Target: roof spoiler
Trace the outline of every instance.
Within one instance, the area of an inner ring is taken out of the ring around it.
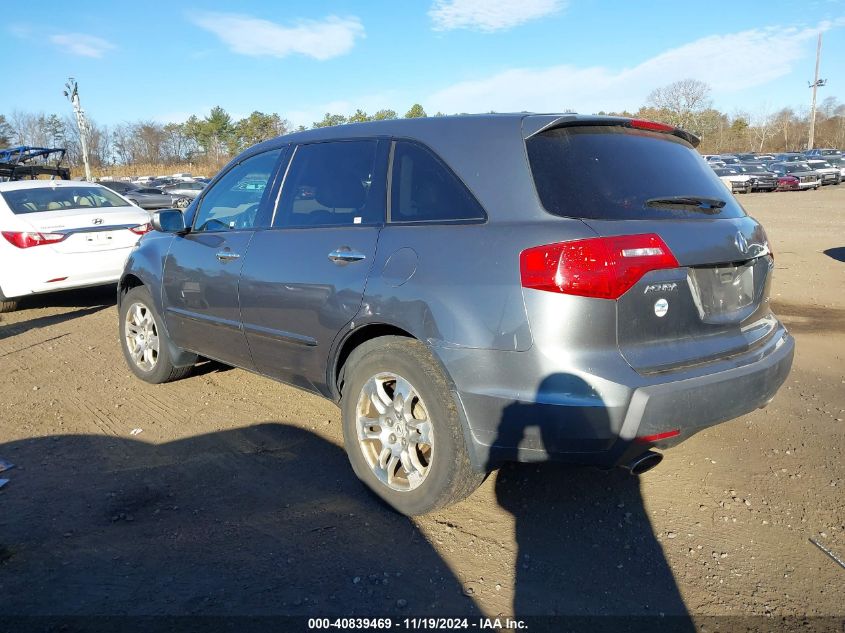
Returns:
[[[547,115],[526,117],[523,124],[524,134],[526,140],[536,135],[552,129],[581,126],[618,126],[670,134],[686,141],[694,147],[698,146],[701,138],[689,132],[667,124],[634,118],[603,116],[583,116],[575,114],[568,114],[559,116]]]

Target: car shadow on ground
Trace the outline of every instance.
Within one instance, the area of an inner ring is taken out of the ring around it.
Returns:
[[[456,577],[411,520],[388,509],[354,478],[343,450],[315,434],[287,424],[269,423],[203,435],[158,445],[112,436],[58,436],[28,439],[0,445],[0,455],[17,466],[3,475],[11,480],[0,493],[0,621],[14,615],[213,615],[378,616],[479,614],[474,602],[464,595]]]
[[[0,340],[35,329],[55,325],[92,314],[116,305],[115,286],[109,285],[38,295],[34,295],[21,298],[16,312],[0,315]],[[30,310],[48,309],[46,308],[78,308],[70,311],[27,319],[22,319],[20,314]]]
[[[81,308],[57,314],[39,317],[27,320],[21,320],[9,323],[4,322],[3,315],[0,315],[0,340],[25,333],[31,330],[57,325],[68,321],[86,316],[100,311],[110,306],[104,305],[98,305],[85,308]]]
[[[845,263],[845,247],[835,247],[833,248],[829,248],[822,252],[826,255],[837,261]]]
[[[116,305],[116,287],[113,283],[107,285],[90,287],[21,297],[18,310],[39,309],[57,307],[87,307],[96,306],[107,307]]]
[[[518,552],[516,563],[513,612],[518,615],[562,615],[591,618],[595,616],[642,616],[642,626],[658,625],[662,630],[695,631],[670,568],[654,533],[640,490],[639,478],[621,469],[606,470],[558,463],[507,463],[499,470],[494,488],[499,505],[513,515]],[[534,404],[520,402],[509,405],[503,413],[494,447],[494,459],[515,460],[518,446],[550,448],[569,443],[567,424],[578,428],[577,437],[591,436],[599,444],[614,435],[606,408],[599,394],[581,378],[566,374],[552,374],[539,385]],[[559,407],[565,402],[578,404],[564,423],[549,423],[549,406]],[[622,620],[603,618],[602,630],[623,629]],[[595,630],[600,622],[591,620],[583,622],[585,629]]]

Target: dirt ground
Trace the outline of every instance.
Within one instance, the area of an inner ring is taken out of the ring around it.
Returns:
[[[556,614],[827,615],[845,617],[845,571],[807,540],[812,537],[845,558],[845,361],[845,185],[808,192],[745,195],[739,199],[766,227],[776,256],[773,304],[798,341],[795,365],[787,383],[769,407],[704,432],[666,453],[662,465],[638,479],[624,474],[552,465],[508,467],[492,475],[472,498],[443,512],[415,520],[400,517],[375,500],[353,476],[342,449],[338,410],[329,402],[246,372],[206,362],[191,378],[163,386],[148,386],[131,376],[119,351],[113,289],[96,289],[25,300],[20,311],[0,318],[0,457],[16,464],[0,494],[0,614],[252,614],[333,615]]]

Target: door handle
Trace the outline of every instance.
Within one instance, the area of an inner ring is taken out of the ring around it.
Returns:
[[[340,265],[351,263],[365,259],[366,257],[363,253],[353,250],[348,247],[341,247],[328,254],[328,258],[334,263]]]
[[[221,262],[225,262],[238,259],[240,258],[240,254],[227,251],[221,251],[216,254],[216,258]]]

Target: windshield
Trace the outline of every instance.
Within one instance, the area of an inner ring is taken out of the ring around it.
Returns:
[[[110,190],[102,187],[78,186],[58,187],[28,188],[2,192],[2,197],[15,215],[68,209],[93,208],[126,207],[130,204]]]
[[[646,204],[649,200],[677,197],[725,200],[726,204],[707,217],[733,218],[745,216],[744,211],[709,166],[687,142],[675,136],[615,126],[581,126],[552,129],[529,138],[526,143],[531,170],[540,199],[547,211],[558,216],[597,219],[654,219],[701,218],[701,214],[685,208],[656,208]]]

